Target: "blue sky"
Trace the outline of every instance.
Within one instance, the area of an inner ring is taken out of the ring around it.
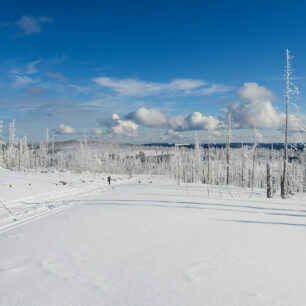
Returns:
[[[264,141],[280,141],[282,132],[284,104],[284,79],[285,49],[289,48],[294,56],[292,62],[296,78],[295,83],[301,91],[294,102],[300,107],[300,115],[295,114],[293,120],[303,125],[305,121],[305,99],[306,77],[304,68],[306,64],[306,21],[305,17],[306,5],[305,1],[74,1],[15,1],[2,1],[0,9],[0,117],[4,122],[2,138],[6,140],[8,121],[15,119],[18,136],[22,137],[26,133],[33,142],[43,139],[46,127],[57,139],[78,138],[85,133],[90,137],[97,137],[107,141],[144,142],[166,141],[189,142],[197,129],[201,141],[207,141],[209,135],[221,142],[225,139],[222,124],[225,109],[232,112],[236,128],[233,136],[236,141],[253,140],[254,126],[261,132]]]

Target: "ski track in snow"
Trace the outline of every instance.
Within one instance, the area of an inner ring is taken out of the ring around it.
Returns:
[[[34,212],[31,216],[26,215],[21,217],[17,220],[16,217],[11,217],[11,223],[9,223],[5,225],[0,227],[0,234],[17,227],[27,223],[34,222],[32,221],[38,220],[47,216],[61,211],[70,207],[74,205],[81,204],[77,202],[80,201],[75,199],[73,200],[66,201],[62,201],[50,202],[53,204],[46,204],[42,202],[42,203],[39,204],[45,204],[41,212],[34,211]],[[75,197],[78,198],[78,196]],[[79,198],[81,198],[80,195]]]
[[[30,173],[25,176],[20,172],[12,172],[1,169],[2,173],[9,174],[9,182],[19,183],[19,187],[17,183],[17,190],[13,195],[13,199],[5,200],[7,201],[0,200],[0,234],[11,229],[42,218],[81,203],[87,200],[89,195],[99,194],[109,189],[106,183],[102,186],[96,178],[94,186],[81,184],[80,179],[85,184],[85,180],[81,179],[84,175],[69,175],[63,178],[73,182],[71,182],[69,188],[64,187],[62,190],[45,191],[56,185],[61,185],[57,182],[61,179],[56,179],[52,177],[52,173],[43,174],[35,173]],[[20,181],[33,181],[33,177],[34,175],[34,184],[38,185],[38,191],[34,195],[28,196],[30,195],[24,196],[29,192],[23,188],[25,187],[20,188]],[[93,177],[89,175],[85,175],[86,179],[91,182],[94,182]],[[128,180],[120,178],[119,184],[123,184]],[[119,182],[113,182],[112,185],[116,186]],[[38,174],[38,184],[37,183],[37,178],[35,178]],[[40,192],[39,188],[43,187]],[[8,196],[12,197],[12,193]],[[72,179],[73,176],[77,177]]]
[[[0,271],[0,305],[140,305],[164,306],[207,305],[287,305],[304,306],[306,299],[306,218],[306,204],[302,198],[287,200],[273,199],[269,200],[250,193],[241,191],[239,197],[234,189],[212,187],[208,194],[207,186],[199,184],[178,186],[166,178],[141,178],[141,183],[131,182],[104,189],[88,188],[86,194],[69,195],[52,210],[35,213],[29,218],[22,218],[18,224],[8,224],[0,230],[0,256],[2,264]]]

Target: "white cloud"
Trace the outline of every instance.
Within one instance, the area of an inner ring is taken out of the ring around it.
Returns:
[[[199,112],[195,112],[186,117],[186,119],[187,125],[193,130],[214,130],[218,127],[219,121],[219,120],[212,116],[204,116],[200,113]]]
[[[13,84],[14,87],[20,87],[33,83],[34,81],[33,79],[27,76],[16,76],[15,78],[15,82]]]
[[[118,125],[112,127],[111,129],[113,133],[118,135],[135,136],[137,133],[138,128],[137,124],[134,123],[130,121],[126,121],[120,120],[118,121]]]
[[[163,90],[176,91],[181,91],[179,90],[187,91],[195,89],[203,86],[206,85],[206,82],[196,79],[175,79],[170,82],[171,83],[160,84],[161,88],[165,89]]]
[[[229,88],[222,85],[213,84],[211,87],[203,87],[207,85],[205,81],[197,79],[175,79],[170,82],[166,83],[152,82],[147,82],[129,78],[125,79],[118,79],[106,77],[100,77],[98,78],[94,78],[93,81],[103,87],[109,88],[118,94],[124,96],[153,96],[161,94],[174,94],[193,95],[208,95],[229,90]]]
[[[40,58],[39,60],[32,62],[30,62],[27,66],[27,72],[26,70],[25,74],[33,74],[37,73],[37,70],[36,65],[40,63],[42,61]]]
[[[289,115],[289,129],[291,129],[297,132],[304,133],[306,133],[306,114],[302,114],[296,113],[297,114],[293,114]]]
[[[262,86],[260,86],[256,83],[244,83],[243,87],[238,90],[238,97],[245,102],[240,103],[238,102],[233,103],[228,106],[228,111],[230,111],[232,115],[233,121],[238,124],[240,128],[279,128],[284,125],[285,119],[285,114],[277,111],[277,110],[272,104],[271,100],[275,99],[273,93],[269,90]]]
[[[227,92],[233,89],[231,88],[233,87],[223,85],[221,84],[213,84],[209,87],[203,88],[200,89],[199,95],[212,95],[218,93]]]
[[[195,112],[191,114],[184,118],[183,116],[169,116],[162,113],[156,109],[152,109],[140,108],[133,112],[129,113],[125,118],[130,119],[141,125],[148,127],[169,129],[175,131],[205,130],[213,130],[217,128],[219,123],[219,120],[211,116],[203,116],[200,112]]]
[[[250,101],[265,102],[268,100],[275,100],[275,98],[272,92],[264,87],[265,86],[259,86],[257,83],[253,82],[247,82],[237,91],[238,95],[241,100]]]
[[[111,134],[122,135],[129,136],[133,136],[137,135],[138,129],[138,125],[135,123],[129,120],[121,120],[119,116],[117,114],[113,114],[111,118],[107,118],[101,119],[99,121],[99,125],[108,127],[108,133]]]
[[[41,25],[44,23],[49,23],[53,22],[53,19],[52,18],[44,17],[37,17],[37,18],[29,16],[23,16],[19,21],[15,22],[16,25],[19,29],[23,35],[30,35],[38,33],[40,33],[42,29],[41,30]]]
[[[169,131],[168,129],[165,133],[165,135],[170,136],[173,138],[182,138],[183,136],[183,134],[179,132],[175,131],[171,129]]]
[[[68,135],[77,134],[77,131],[73,128],[69,126],[68,125],[60,124],[58,128],[56,130],[56,134],[61,135]]]
[[[149,109],[142,107],[143,108],[139,108],[134,112],[129,113],[126,117],[127,119],[131,119],[138,123],[139,124],[147,127],[160,128],[169,128],[169,117],[162,113],[157,109]]]
[[[27,75],[34,74],[38,72],[36,65],[38,65],[42,60],[41,59],[34,61],[27,64],[26,63],[25,69],[14,68],[10,70],[10,73],[15,74],[17,74],[22,75],[20,74]]]

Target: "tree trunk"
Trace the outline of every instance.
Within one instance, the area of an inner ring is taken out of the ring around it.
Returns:
[[[271,177],[271,166],[269,162],[267,164],[267,198],[272,198],[272,192]]]

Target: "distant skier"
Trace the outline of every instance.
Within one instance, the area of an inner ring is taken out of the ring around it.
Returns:
[[[108,179],[109,186],[111,183],[111,176],[108,176],[107,181]]]

